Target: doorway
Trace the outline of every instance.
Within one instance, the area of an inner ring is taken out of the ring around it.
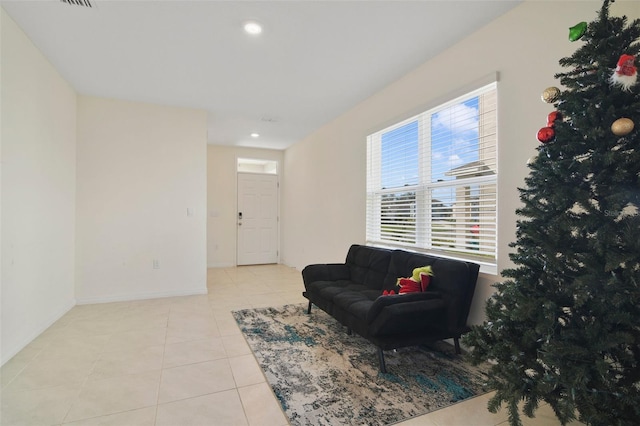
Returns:
[[[240,158],[238,162],[237,185],[238,193],[237,202],[237,265],[269,264],[278,263],[278,238],[279,232],[278,219],[278,175],[274,173],[257,173],[240,171],[246,169],[240,168]],[[275,167],[269,166],[269,170],[276,171]]]

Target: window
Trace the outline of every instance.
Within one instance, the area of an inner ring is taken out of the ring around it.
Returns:
[[[278,174],[277,161],[260,159],[238,158],[237,161],[237,172],[253,173],[266,174]]]
[[[497,227],[497,100],[496,83],[492,83],[463,96],[370,135],[367,139],[367,243],[372,245],[398,247],[476,261],[482,264],[496,265]]]

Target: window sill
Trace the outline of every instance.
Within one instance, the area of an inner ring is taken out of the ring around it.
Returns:
[[[497,264],[485,262],[475,259],[470,259],[448,255],[438,252],[416,249],[398,245],[376,243],[368,241],[366,244],[370,246],[389,249],[398,249],[438,257],[475,263],[480,265],[479,273],[498,276],[498,271]]]

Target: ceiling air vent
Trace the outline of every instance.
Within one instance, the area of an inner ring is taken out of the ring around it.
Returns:
[[[61,2],[66,3],[70,5],[74,5],[88,7],[93,7],[93,6],[90,0],[60,0]]]

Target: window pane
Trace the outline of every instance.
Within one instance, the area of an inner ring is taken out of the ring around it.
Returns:
[[[463,102],[447,107],[434,113],[431,117],[431,138],[432,142],[431,155],[431,182],[454,180],[460,176],[469,177],[468,166],[478,167],[482,166],[478,164],[479,156],[479,97],[475,97]]]
[[[390,131],[383,133],[381,137],[381,161],[382,159],[381,182],[382,188],[393,188],[414,185],[418,183],[419,160],[418,155],[418,121],[414,121]]]
[[[460,184],[449,187],[434,189],[432,193],[431,213],[432,233],[432,247],[448,251],[464,253],[472,255],[494,257],[495,248],[496,214],[496,185],[492,182],[480,184]]]
[[[398,192],[396,193],[386,194],[382,195],[381,208],[381,239],[386,241],[410,243],[415,243],[416,239],[416,192]]]

